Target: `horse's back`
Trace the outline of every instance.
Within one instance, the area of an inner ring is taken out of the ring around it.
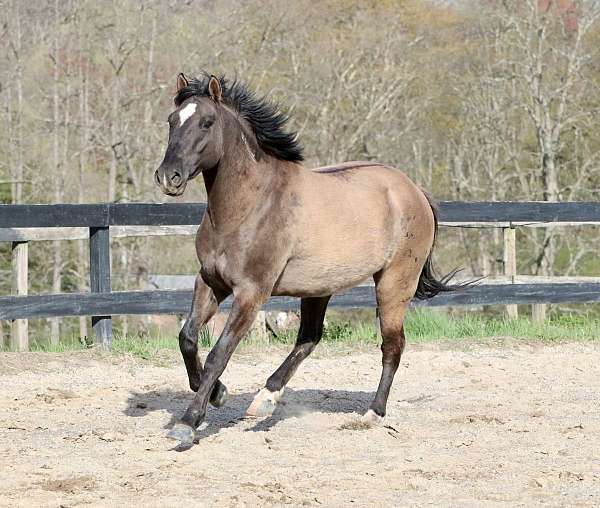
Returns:
[[[368,167],[385,167],[385,165],[381,163],[374,162],[368,161],[348,161],[342,163],[314,168],[310,170],[316,173],[327,174],[331,174],[340,173],[345,171]]]
[[[423,193],[405,173],[399,169],[393,167],[382,163],[369,161],[349,161],[338,164],[314,168],[309,172],[315,184],[328,186],[328,184],[338,188],[342,191],[344,186],[339,184],[346,182],[353,186],[360,185],[368,186],[369,185],[379,184],[386,188],[392,187],[395,192],[414,194],[420,198]]]
[[[423,191],[402,171],[396,168],[380,163],[368,161],[350,161],[339,164],[315,168],[309,172],[306,184],[309,193],[312,192],[323,200],[343,201],[344,205],[342,209],[359,206],[367,213],[369,208],[390,207],[396,212],[401,214],[408,213],[423,215],[425,222],[429,223],[432,216],[429,203]]]

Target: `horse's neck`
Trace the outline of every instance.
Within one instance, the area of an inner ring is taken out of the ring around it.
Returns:
[[[236,228],[254,208],[261,197],[270,175],[266,162],[257,162],[253,156],[249,153],[247,144],[238,133],[236,142],[230,143],[216,168],[203,172],[208,198],[208,211],[212,225],[218,232],[226,232]]]

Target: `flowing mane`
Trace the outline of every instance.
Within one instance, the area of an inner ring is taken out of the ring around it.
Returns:
[[[244,84],[237,80],[230,82],[223,75],[219,79],[222,91],[222,99],[224,103],[238,112],[250,125],[261,149],[265,152],[279,159],[296,162],[303,161],[302,148],[298,142],[296,132],[286,131],[285,126],[289,117],[280,111],[278,105],[270,101],[265,97],[258,96]],[[200,78],[194,78],[189,81],[188,85],[178,91],[174,99],[176,106],[180,106],[184,101],[194,96],[209,96],[208,85],[211,75],[205,74]]]

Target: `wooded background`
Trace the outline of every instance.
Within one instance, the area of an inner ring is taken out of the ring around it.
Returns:
[[[554,201],[597,200],[600,192],[600,6],[597,1],[545,0],[473,0],[437,1],[415,0],[240,1],[174,0],[42,0],[35,2],[1,0],[0,5],[2,48],[0,56],[0,203],[68,203],[166,201],[151,178],[163,155],[177,72],[193,76],[204,70],[249,82],[251,88],[268,95],[290,114],[290,127],[299,131],[309,167],[347,160],[378,160],[402,169],[438,200],[539,200]],[[519,274],[598,275],[600,238],[596,227],[518,229]],[[143,288],[149,273],[195,273],[198,267],[191,239],[116,239],[113,244],[113,288]],[[87,250],[84,242],[51,242],[30,252],[30,293],[86,290],[88,285]],[[498,229],[445,231],[440,234],[438,261],[442,267],[465,266],[468,273],[491,275],[502,272],[502,235]],[[58,319],[38,323],[38,332],[87,334],[85,319],[70,319],[61,332]],[[0,294],[10,294],[10,245],[0,243]],[[187,189],[184,201],[204,201],[201,179]],[[121,320],[122,331],[127,331],[127,319]]]

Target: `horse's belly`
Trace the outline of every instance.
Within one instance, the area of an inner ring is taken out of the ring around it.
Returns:
[[[340,263],[333,264],[326,261],[317,259],[301,260],[295,259],[288,263],[273,289],[273,295],[282,295],[302,297],[331,295],[353,287],[364,281],[381,268],[381,262],[375,262],[371,260],[367,263],[348,264]]]
[[[368,215],[361,215],[355,210],[349,209],[335,216],[332,211],[323,206],[319,214],[314,211],[303,223],[305,233],[294,248],[292,257],[288,262],[274,289],[277,294],[296,296],[316,296],[333,294],[355,286],[383,268],[393,256],[399,244],[394,234],[394,221],[387,218],[382,208],[375,210],[371,209]]]

